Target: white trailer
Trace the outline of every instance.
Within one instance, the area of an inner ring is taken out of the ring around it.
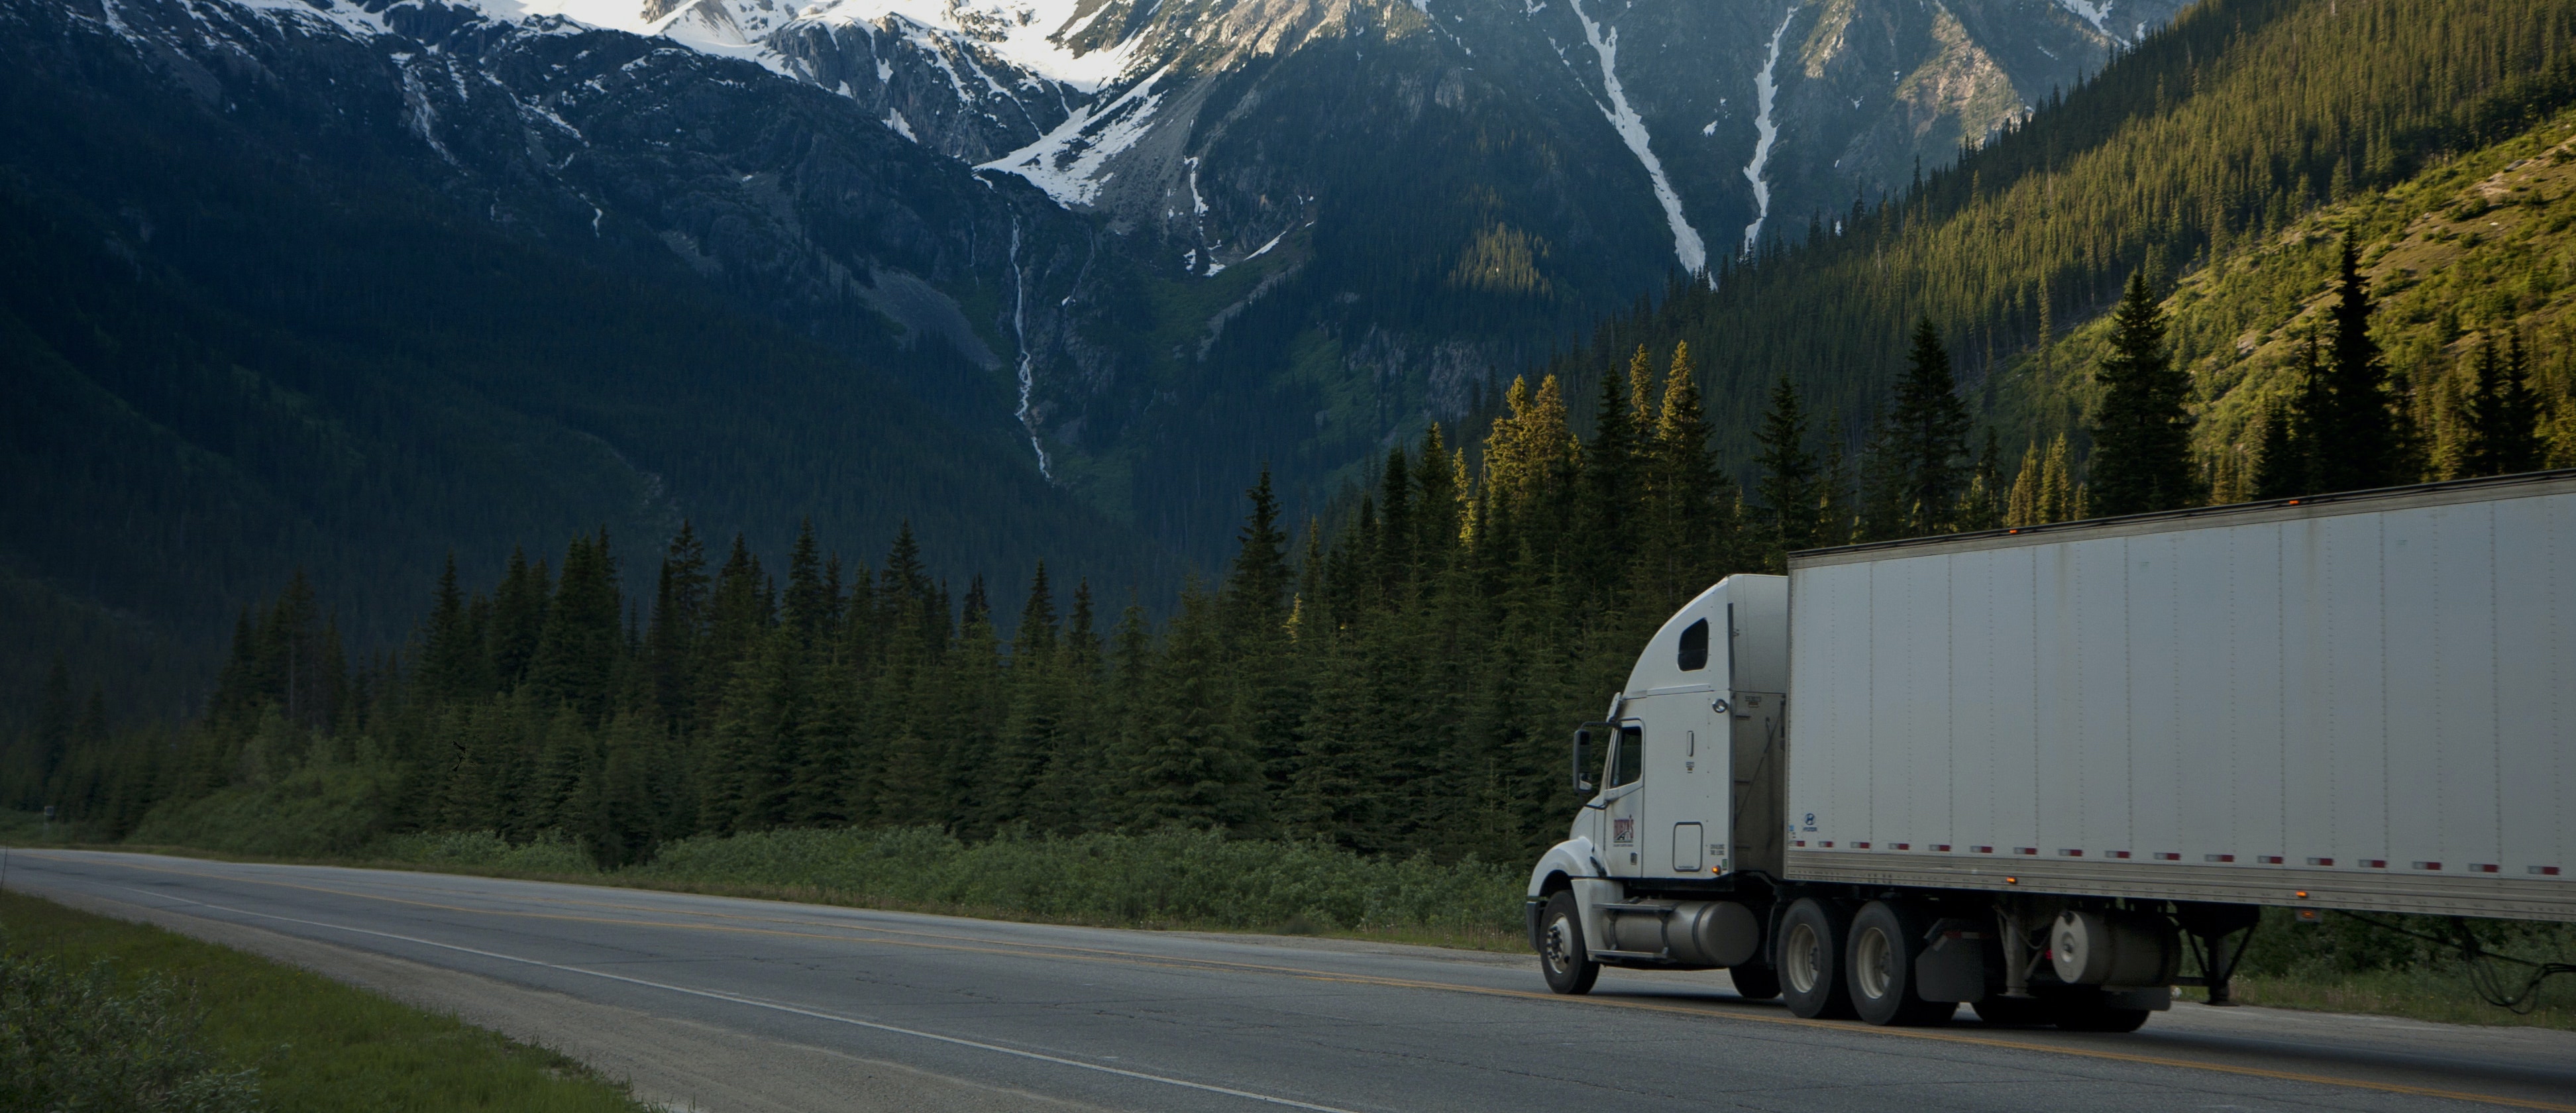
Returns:
[[[2576,470],[1794,553],[1788,577],[1732,576],[1682,608],[1652,639],[1606,717],[1577,731],[1574,778],[1587,791],[1598,747],[1599,791],[1531,874],[1529,930],[1552,988],[1583,993],[1601,965],[1729,969],[1748,997],[1784,993],[1798,1014],[1927,1024],[1970,1002],[1987,1020],[2127,1031],[2169,1003],[2173,984],[2206,984],[2217,1001],[2262,905],[2576,921],[2576,574]],[[2186,938],[2200,949],[2203,976],[2176,977]]]

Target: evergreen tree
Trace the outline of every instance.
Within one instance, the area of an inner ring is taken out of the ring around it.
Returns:
[[[2490,340],[2482,335],[2472,349],[2470,360],[2474,378],[2471,393],[2465,401],[2459,459],[2461,478],[2509,474],[2532,470],[2540,465],[2542,445],[2538,436],[2540,412],[2536,395],[2527,385],[2518,335],[2507,331],[2507,350],[2500,359]]]
[[[1771,395],[1771,404],[1757,438],[1758,451],[1754,461],[1761,477],[1756,488],[1765,527],[1766,570],[1785,572],[1785,553],[1817,545],[1819,526],[1819,466],[1808,441],[1807,420],[1794,385],[1785,373],[1777,380]]]
[[[695,722],[700,695],[709,584],[703,548],[690,523],[684,520],[677,535],[670,541],[659,574],[654,607],[644,646],[655,697],[666,727]]]
[[[1924,534],[1945,532],[1965,485],[1969,417],[1958,397],[1949,359],[1937,328],[1924,316],[1914,330],[1907,370],[1897,383],[1885,426],[1884,451],[1897,475],[1896,497],[1905,529]]]
[[[1226,639],[1236,652],[1269,652],[1285,621],[1291,580],[1286,554],[1288,538],[1278,525],[1279,507],[1266,466],[1255,485],[1245,492],[1251,504],[1245,523],[1238,535],[1239,548],[1224,587]],[[1400,482],[1405,476],[1400,467],[1393,474]],[[1395,459],[1401,461],[1401,449]]]
[[[598,725],[607,713],[613,677],[623,655],[624,639],[619,625],[622,609],[608,537],[604,529],[595,537],[577,537],[568,547],[559,584],[540,630],[538,647],[529,667],[527,684],[542,702],[560,701],[574,707],[585,727]]]
[[[542,561],[530,566],[521,547],[514,547],[505,575],[495,593],[491,656],[497,682],[505,688],[518,686],[535,657],[552,593],[548,570]]]
[[[2360,274],[2357,247],[2348,236],[2343,243],[2338,276],[2329,312],[2332,329],[2327,356],[2319,381],[2318,406],[2303,415],[2314,431],[2309,449],[2317,492],[2349,491],[2392,485],[2412,480],[2405,467],[2406,434],[2380,348],[2369,332],[2374,307],[2365,278]]]
[[[2190,375],[2174,366],[2164,343],[2165,319],[2142,270],[2132,274],[2112,319],[2109,349],[2095,376],[2104,393],[2090,428],[2093,446],[2089,482],[2097,512],[2107,516],[2176,509],[2202,503],[2206,494],[2194,480],[2189,444],[2192,418],[2185,408],[2191,387]]]

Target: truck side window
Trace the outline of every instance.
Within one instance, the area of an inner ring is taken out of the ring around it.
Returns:
[[[1621,726],[1606,787],[1619,787],[1635,782],[1641,775],[1643,730],[1639,726]]]
[[[1679,636],[1678,666],[1681,671],[1697,671],[1705,668],[1708,664],[1710,628],[1707,619],[1701,619],[1688,626]]]

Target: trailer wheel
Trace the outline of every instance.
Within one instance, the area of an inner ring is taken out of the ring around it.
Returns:
[[[1777,970],[1773,967],[1744,965],[1730,968],[1728,972],[1739,995],[1747,1001],[1764,1001],[1779,997],[1782,992],[1781,978]]]
[[[1540,934],[1540,956],[1544,976],[1551,990],[1566,995],[1584,995],[1594,986],[1600,971],[1600,963],[1590,959],[1583,933],[1578,905],[1571,891],[1560,891],[1551,897],[1542,912]]]
[[[1784,997],[1792,1013],[1803,1018],[1849,1018],[1856,1015],[1845,982],[1843,962],[1851,918],[1839,905],[1804,897],[1793,905],[1781,924],[1776,965]]]
[[[1926,928],[1920,918],[1901,906],[1878,900],[1865,906],[1852,923],[1845,971],[1853,1007],[1862,1019],[1876,1025],[1923,1026],[1944,1023],[1956,1012],[1956,1002],[1928,1002],[1918,995],[1915,974]]]
[[[2065,1031],[2111,1033],[2125,1033],[2137,1031],[2148,1018],[2150,1010],[2118,1008],[2107,1005],[2100,991],[2081,991],[2048,999],[2049,1011],[2057,1027]]]

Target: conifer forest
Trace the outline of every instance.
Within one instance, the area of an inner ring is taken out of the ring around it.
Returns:
[[[755,499],[778,519],[736,531],[530,536],[502,568],[450,556],[407,637],[354,636],[306,572],[273,568],[269,598],[240,610],[219,680],[183,722],[123,713],[98,678],[56,660],[0,767],[0,805],[46,807],[90,838],[146,841],[295,799],[339,801],[351,817],[338,852],[401,833],[486,832],[511,843],[566,839],[603,868],[644,862],[678,839],[799,828],[941,828],[962,839],[1190,829],[1324,843],[1363,855],[1518,863],[1555,841],[1571,808],[1567,732],[1603,709],[1647,638],[1676,607],[1731,573],[1782,571],[1790,551],[2576,465],[2576,217],[2576,1],[2396,0],[2344,7],[2291,0],[2207,0],[1913,183],[1687,276],[1544,361],[1502,370],[1469,419],[1412,428],[1332,498],[1290,499],[1266,472],[1244,492],[1232,555],[1202,577],[1100,558],[1099,537],[984,536],[1027,568],[979,574],[926,555],[910,521],[891,536],[836,536],[825,513]],[[1100,585],[1064,568],[1149,568],[1156,578]]]

